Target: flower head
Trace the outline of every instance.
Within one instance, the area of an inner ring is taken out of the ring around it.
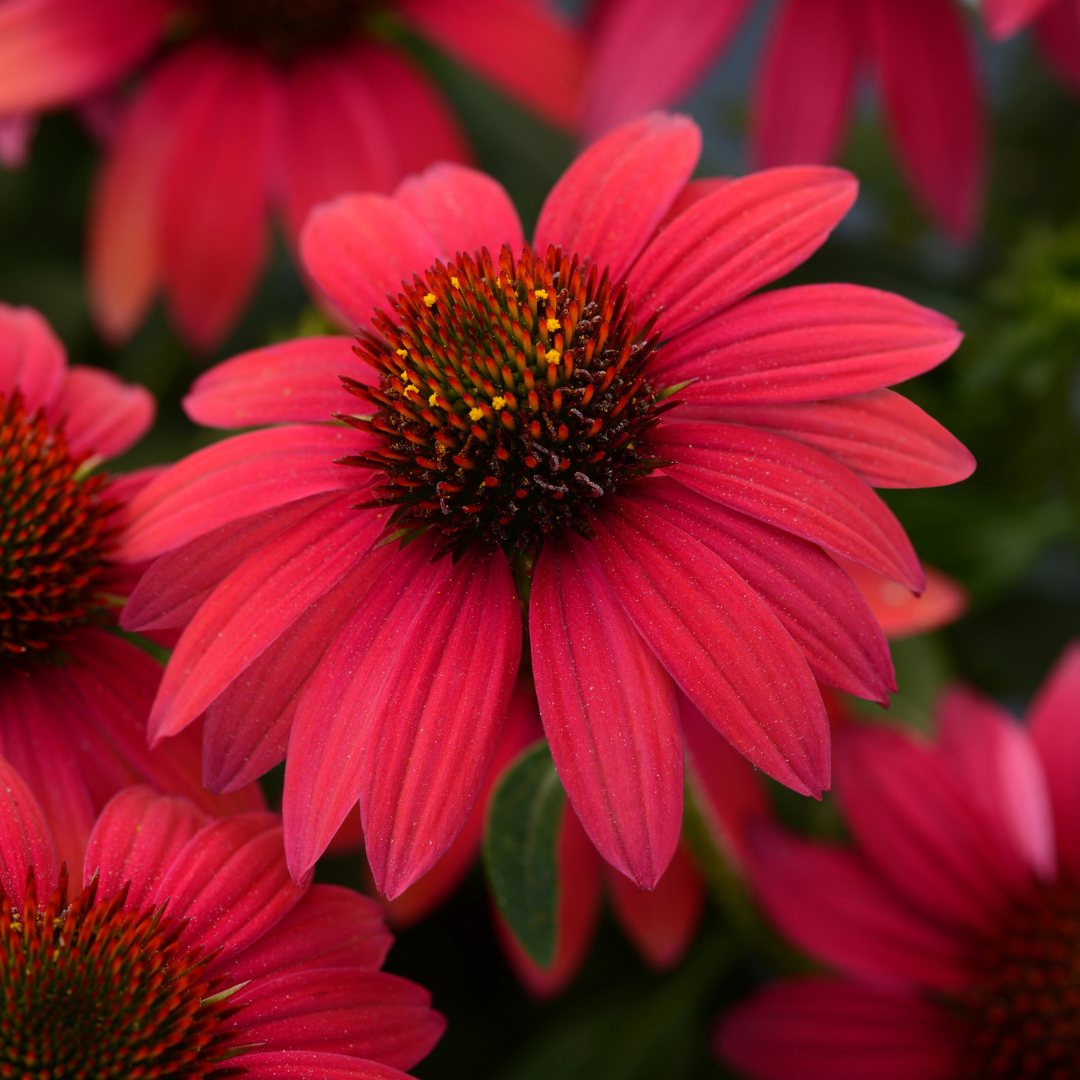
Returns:
[[[151,722],[155,736],[176,732],[208,709],[208,784],[223,789],[263,772],[287,753],[284,813],[292,869],[303,875],[359,796],[369,859],[379,887],[393,897],[429,868],[461,828],[490,765],[521,658],[522,612],[528,617],[528,663],[555,762],[579,818],[604,858],[644,887],[654,885],[673,855],[682,818],[681,694],[760,768],[805,794],[828,784],[828,726],[816,679],[882,701],[893,678],[886,643],[859,591],[826,550],[921,590],[924,575],[900,525],[869,487],[954,482],[973,468],[968,452],[912,403],[880,387],[937,365],[960,340],[951,321],[892,295],[850,286],[809,286],[749,296],[815,251],[855,197],[854,180],[836,169],[781,169],[730,182],[687,183],[701,145],[697,128],[684,118],[654,115],[615,131],[580,157],[549,195],[530,246],[505,192],[487,176],[446,165],[404,182],[393,196],[349,195],[316,210],[300,243],[310,274],[360,331],[355,357],[346,338],[296,340],[233,359],[199,380],[186,404],[196,421],[225,427],[298,422],[234,437],[184,460],[141,493],[129,509],[124,558],[160,556],[124,611],[129,628],[189,624],[169,665]]]
[[[0,1022],[0,1070],[14,1076],[45,1069],[49,1075],[200,1080],[236,1075],[334,1077],[393,1080],[432,1049],[445,1024],[429,1007],[429,994],[409,981],[378,971],[391,942],[375,904],[348,890],[329,886],[293,886],[284,865],[280,824],[274,815],[255,813],[212,821],[182,796],[159,796],[146,788],[126,788],[106,805],[91,836],[81,891],[57,860],[51,836],[33,796],[7,762],[0,758],[0,990],[6,1007]]]
[[[1024,725],[970,690],[953,689],[940,704],[938,737],[930,743],[884,727],[844,725],[837,732],[837,793],[855,844],[834,847],[797,839],[774,827],[760,829],[751,848],[750,876],[767,911],[792,940],[835,973],[780,981],[726,1016],[717,1034],[719,1053],[751,1076],[769,1080],[862,1075],[952,1080],[987,1076],[1065,1078],[1080,1069],[1080,843],[1077,766],[1080,741],[1080,647],[1073,644],[1037,695]]]

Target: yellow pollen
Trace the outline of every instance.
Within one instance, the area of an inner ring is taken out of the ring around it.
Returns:
[[[423,303],[429,308],[433,307],[437,301],[437,297],[432,293],[428,293],[423,296]]]
[[[456,276],[452,276],[450,279],[451,284],[454,289],[460,289],[460,285],[459,280]]]
[[[415,394],[418,398],[420,395],[419,389],[414,385],[410,384],[405,388],[404,393],[407,397],[411,394]]]
[[[478,421],[482,418],[483,414],[481,408],[474,408],[469,411],[469,416],[472,421]]]
[[[408,356],[408,352],[405,348],[401,348],[396,350],[396,354],[402,358],[406,358]]]
[[[547,290],[543,289],[539,289],[534,292],[537,299],[547,300],[548,294]]]
[[[428,403],[430,407],[434,407],[436,404],[437,394],[433,392],[428,399]]]
[[[560,362],[561,358],[559,353],[555,349],[551,349],[545,354],[545,358],[549,364],[556,364]]]
[[[558,319],[552,318],[546,319],[546,325],[549,332],[558,332],[561,328],[561,324]]]
[[[501,396],[497,396],[492,399],[492,407],[495,409],[503,409],[506,404],[505,398]]]

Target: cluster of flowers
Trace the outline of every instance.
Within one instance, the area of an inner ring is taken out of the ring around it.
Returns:
[[[36,312],[0,306],[0,1076],[392,1078],[428,1053],[444,1027],[423,989],[378,970],[390,945],[382,911],[404,924],[442,900],[474,860],[491,792],[505,764],[544,734],[569,801],[558,845],[564,879],[555,962],[540,968],[501,927],[523,981],[541,995],[564,986],[586,950],[604,873],[618,917],[652,964],[672,964],[689,944],[702,907],[701,877],[679,844],[688,779],[721,842],[781,927],[844,976],[779,986],[726,1020],[720,1050],[756,1075],[945,1077],[1075,1061],[1074,939],[1080,660],[1069,659],[1036,707],[1029,735],[974,697],[949,700],[939,748],[828,717],[822,686],[884,704],[895,687],[886,636],[950,619],[963,600],[951,582],[927,578],[900,524],[873,489],[954,484],[975,468],[966,448],[912,402],[887,388],[941,364],[961,340],[951,320],[890,293],[848,285],[768,287],[815,252],[856,199],[855,179],[827,165],[780,165],[738,180],[692,180],[702,141],[690,120],[659,112],[616,123],[689,85],[748,5],[709,3],[698,54],[652,82],[612,89],[605,65],[626,69],[654,3],[607,4],[586,41],[538,2],[401,0],[390,14],[359,3],[4,0],[0,4],[0,103],[16,133],[35,109],[98,91],[138,65],[145,75],[135,99],[116,114],[91,221],[91,288],[103,327],[128,334],[159,287],[191,341],[211,346],[235,319],[262,260],[267,205],[278,206],[307,281],[348,334],[291,340],[226,360],[196,380],[184,408],[199,425],[246,429],[170,466],[110,477],[99,467],[143,436],[155,416],[150,394],[103,371],[68,366],[61,344]],[[548,195],[530,242],[504,189],[473,168],[448,107],[392,42],[407,23],[554,120],[599,134]],[[951,8],[932,1],[905,37],[899,3],[829,3],[846,32],[831,103],[801,101],[820,119],[813,152],[784,142],[793,115],[778,104],[798,72],[807,3],[784,4],[765,71],[759,153],[769,163],[831,154],[862,39],[875,45],[891,109],[910,116],[892,73],[903,43],[931,65],[956,34]],[[834,733],[839,787],[860,850],[817,850],[772,826],[752,766],[806,796],[829,788]],[[977,169],[948,170],[948,194],[923,166],[945,166],[901,124],[897,134],[930,206],[959,234],[975,227]],[[327,847],[361,843],[384,905],[310,880]],[[268,813],[256,780],[284,760],[282,815]],[[1040,5],[997,3],[991,17],[1004,34]],[[976,126],[938,135],[974,155]],[[1032,971],[1054,988],[1061,967],[1069,993],[1027,989]],[[173,650],[162,669],[152,642]]]

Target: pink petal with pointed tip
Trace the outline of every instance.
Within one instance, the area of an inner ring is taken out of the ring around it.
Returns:
[[[66,372],[66,351],[46,320],[34,309],[27,307],[14,307],[0,302],[0,393],[10,398],[17,389],[23,396],[25,408],[31,416],[39,408],[49,408],[60,394]]]
[[[616,498],[604,513],[591,519],[597,551],[607,579],[638,630],[679,685],[720,731],[757,766],[798,792],[819,794],[829,783],[829,739],[827,719],[814,679],[798,647],[765,604],[723,560],[690,536],[629,499]]]
[[[245,1054],[237,1064],[245,1069],[249,1080],[409,1080],[409,1075],[389,1066],[346,1055],[305,1050],[276,1050]]]
[[[352,351],[354,339],[342,336],[318,336],[294,339],[244,353],[215,366],[196,380],[183,402],[185,412],[194,422],[208,427],[239,428],[267,424],[329,421],[336,412],[349,412],[354,402],[342,388],[339,376],[345,374],[365,382],[365,376],[373,375]]]
[[[975,458],[957,439],[910,400],[890,390],[881,390],[825,401],[791,404],[690,406],[680,411],[679,418],[712,420],[768,430],[819,449],[846,466],[871,486],[882,488],[934,487],[955,483],[967,478],[975,470]],[[687,399],[693,402],[693,390],[688,387]]]
[[[304,897],[307,886],[295,887],[285,865],[280,821],[274,814],[243,814],[211,822],[194,835],[176,855],[159,884],[154,897],[155,904],[168,900],[167,914],[174,920],[188,920],[179,939],[189,946],[200,945],[205,952],[219,950],[211,967],[221,969],[235,956],[262,937]]]
[[[450,5],[440,0],[399,0],[398,7],[419,32],[430,38],[459,61],[549,121],[568,130],[575,126],[579,113],[579,97],[586,67],[585,44],[572,25],[546,4],[531,3],[526,0],[458,0]]]
[[[983,17],[992,36],[1000,40],[1010,37],[1034,18],[1040,11],[1048,6],[1054,0],[983,0],[981,7]]]
[[[119,455],[139,441],[152,425],[157,411],[154,396],[144,386],[124,382],[109,371],[78,365],[69,368],[58,398],[50,410],[50,419],[63,420],[65,433],[71,452],[75,454],[86,453],[108,459]]]
[[[699,927],[705,904],[705,887],[701,876],[681,845],[653,891],[640,890],[626,877],[609,869],[606,876],[609,899],[616,919],[649,967],[656,971],[666,970],[676,965],[686,953]]]
[[[764,600],[797,643],[817,679],[844,691],[887,704],[889,690],[895,690],[892,664],[887,643],[860,594],[828,555],[815,545],[739,513],[721,507],[666,477],[642,481],[635,489],[634,499],[664,520],[672,522],[718,555]]]
[[[750,6],[749,0],[627,0],[602,6],[593,32],[593,44],[587,81],[583,91],[585,136],[591,140],[623,122],[651,110],[675,104],[698,83],[699,79],[719,60]]]
[[[126,788],[114,797],[101,812],[87,847],[83,880],[85,887],[96,874],[101,897],[109,898],[117,894],[127,882],[131,882],[126,904],[128,910],[141,910],[155,903],[158,887],[175,859],[192,838],[209,822],[208,817],[186,799],[178,796],[163,796],[145,786]]]
[[[686,210],[695,203],[733,182],[733,177],[710,177],[691,180],[682,188],[658,226],[658,230],[664,229],[675,220]]]
[[[880,726],[845,724],[834,730],[834,762],[837,792],[849,828],[871,864],[912,909],[953,929],[994,932],[1017,895],[1022,895],[1030,882],[1030,872],[1016,850],[1001,845],[998,836],[966,795],[960,778],[928,748],[920,745],[909,735]]]
[[[217,586],[185,630],[169,662],[147,725],[153,739],[181,731],[320,597],[340,581],[381,532],[386,515],[356,511],[351,493],[316,509],[275,540],[258,549]]]
[[[9,0],[0,7],[0,112],[33,111],[69,102],[120,77],[150,51],[162,32],[170,5],[164,0],[96,0],[88,4],[80,0]]]
[[[524,241],[524,233],[513,202],[501,184],[480,171],[449,163],[439,163],[431,166],[421,174],[408,177],[397,186],[393,198],[412,213],[437,243],[447,258],[459,252],[474,253],[486,246],[496,257],[502,245],[509,244],[517,259]]]
[[[899,6],[894,0],[873,0],[868,6],[869,38],[875,54],[887,116],[905,168],[919,196],[942,227],[958,240],[971,240],[981,220],[985,181],[985,133],[987,119],[974,51],[961,16],[950,0],[912,0]]]
[[[384,925],[381,907],[376,901],[341,886],[313,885],[300,901],[273,928],[232,960],[228,966],[229,976],[233,983],[282,975],[307,968],[357,968],[376,972],[381,967],[394,939]]]
[[[674,463],[664,468],[677,481],[714,501],[799,536],[890,577],[919,592],[925,585],[924,573],[902,526],[873,490],[844,466],[813,448],[770,433],[731,425],[669,421],[649,434],[649,451]]]
[[[719,318],[708,320],[666,342],[657,357],[655,377],[671,384],[694,378],[696,382],[680,394],[695,402],[723,405],[757,405],[819,400],[865,392],[906,380],[937,366],[955,351],[963,337],[952,320],[894,294],[852,285],[811,285],[775,290],[745,300]]]
[[[45,817],[29,789],[9,762],[0,756],[0,888],[12,903],[20,905],[25,893],[28,870],[33,869],[40,897],[47,898],[56,884],[58,871],[57,860],[52,838]]]
[[[844,170],[807,166],[795,166],[764,171],[734,181],[695,203],[654,238],[629,273],[630,294],[641,314],[663,309],[660,327],[668,338],[724,310],[754,290],[781,277],[815,252],[854,202],[857,194],[857,180]]]
[[[334,460],[365,445],[364,437],[340,425],[292,425],[236,435],[187,456],[140,492],[124,509],[122,519],[127,528],[113,557],[121,562],[141,562],[175,549],[222,526],[314,494],[362,486],[367,477],[358,470],[339,464]]]
[[[606,581],[590,542],[568,534],[564,540],[548,538],[536,563],[531,592],[529,625],[536,693],[556,768],[578,817],[602,856],[641,888],[653,889],[673,857],[681,829],[683,801],[683,757],[673,683],[670,676],[634,627]]]
[[[1037,693],[1028,711],[1027,720],[1045,772],[1053,811],[1059,862],[1075,879],[1080,879],[1080,643],[1074,641],[1068,645]]]
[[[912,985],[943,993],[958,992],[971,980],[965,940],[911,911],[859,855],[839,846],[808,842],[768,823],[759,823],[752,832],[752,856],[748,864],[755,895],[783,934],[816,959],[851,976],[882,986]]]
[[[873,989],[861,984],[813,976],[777,982],[725,1015],[714,1037],[714,1050],[723,1060],[759,1080],[869,1080],[955,1080],[962,1043],[962,1030],[943,1009],[909,992]]]
[[[862,6],[849,0],[785,0],[775,13],[754,86],[751,158],[759,168],[799,164],[823,164],[835,158],[848,122],[859,55],[866,34]]]
[[[612,282],[617,285],[625,277],[693,171],[701,150],[701,134],[696,124],[686,117],[654,113],[618,127],[579,155],[546,197],[536,226],[534,248],[542,256],[550,243],[597,265],[602,270],[608,267]],[[639,304],[638,311],[652,310]]]
[[[1073,0],[1054,0],[1040,14],[1035,24],[1036,37],[1047,61],[1059,77],[1074,94],[1080,94],[1080,14]]]

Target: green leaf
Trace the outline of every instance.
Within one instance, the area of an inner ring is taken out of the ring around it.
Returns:
[[[557,847],[565,802],[565,796],[546,741],[541,740],[524,750],[506,770],[494,793],[489,806],[484,846],[484,861],[489,883],[498,908],[523,949],[540,967],[549,967],[554,960],[558,899]]]

